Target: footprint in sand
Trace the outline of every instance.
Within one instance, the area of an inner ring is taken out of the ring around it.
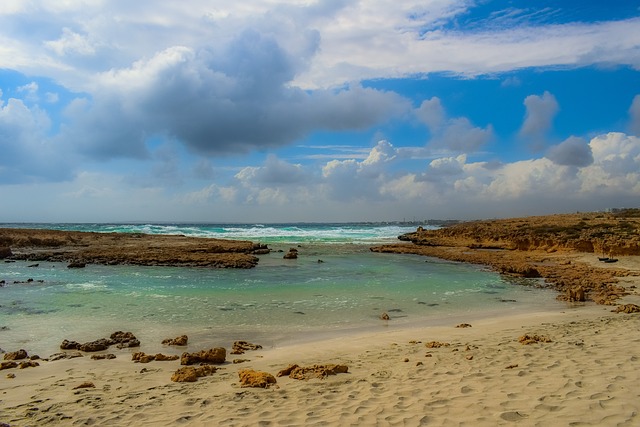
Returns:
[[[528,416],[517,411],[509,411],[501,414],[500,417],[501,418],[506,421],[520,421],[520,420],[528,418]]]

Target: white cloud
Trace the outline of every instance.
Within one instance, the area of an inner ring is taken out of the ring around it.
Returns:
[[[439,98],[435,97],[424,101],[420,105],[414,112],[417,118],[428,126],[431,136],[428,146],[437,149],[443,149],[457,153],[470,153],[478,151],[481,147],[493,139],[493,129],[490,124],[485,128],[476,127],[465,117],[448,118]]]

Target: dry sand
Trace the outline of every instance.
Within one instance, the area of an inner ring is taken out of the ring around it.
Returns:
[[[38,368],[0,370],[0,422],[12,426],[68,425],[153,426],[186,425],[191,426],[374,425],[494,426],[498,425],[543,426],[640,426],[640,314],[611,313],[612,307],[569,303],[563,311],[474,320],[469,328],[437,327],[396,329],[392,320],[378,332],[247,352],[239,356],[228,355],[226,359],[243,358],[251,360],[240,364],[225,363],[217,372],[194,383],[172,383],[169,378],[180,366],[178,361],[141,364],[131,361],[132,350],[113,350],[118,358],[111,360],[92,360],[88,357],[40,363]],[[291,363],[305,365],[339,363],[348,365],[349,373],[303,381],[281,376],[270,389],[240,388],[237,370],[250,368],[275,374]],[[546,335],[552,342],[523,345],[517,339],[524,334]],[[640,266],[639,260],[629,256],[616,267],[633,268]],[[430,341],[447,342],[449,347],[426,348]],[[640,285],[638,276],[625,279],[628,286]],[[159,346],[167,354],[180,354],[182,350]],[[96,388],[73,389],[84,382],[92,382]],[[199,351],[198,342],[190,342],[189,351]],[[639,299],[636,294],[625,297],[621,303]]]

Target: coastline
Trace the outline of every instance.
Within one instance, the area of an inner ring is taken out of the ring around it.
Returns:
[[[594,254],[571,251],[519,251],[447,246],[436,247],[402,243],[383,247],[394,253],[413,253],[484,264],[506,274],[519,275],[533,265],[541,276],[564,283],[566,288],[556,288],[560,294],[576,285],[558,271],[576,272],[580,285],[601,281],[625,289],[606,305],[589,302],[565,302],[562,309],[469,319],[458,318],[436,325],[395,325],[392,318],[383,329],[311,337],[304,341],[283,342],[238,356],[229,355],[218,371],[193,383],[174,383],[169,378],[181,366],[179,361],[136,363],[130,360],[134,351],[158,352],[173,355],[205,349],[196,337],[185,349],[153,343],[137,349],[108,350],[117,356],[111,360],[91,360],[89,352],[80,358],[41,362],[37,368],[0,370],[0,426],[89,424],[93,425],[204,425],[364,425],[516,425],[636,425],[640,411],[637,387],[640,375],[637,365],[640,341],[630,334],[640,326],[639,314],[612,313],[613,305],[638,302],[637,288],[640,284],[640,256],[627,256],[615,265],[601,266]],[[282,376],[268,389],[243,388],[239,382],[239,370],[250,368],[274,375],[292,363],[308,366],[318,364],[340,364],[348,366],[348,372],[320,379],[298,380]],[[523,346],[518,339],[526,334],[546,337],[550,340]],[[502,271],[499,263],[481,262],[477,254],[512,265],[511,271]],[[448,344],[438,348],[427,347],[430,342]],[[471,327],[457,328],[458,323],[469,322]],[[236,357],[248,360],[241,363],[231,363]],[[93,387],[75,388],[89,382]]]

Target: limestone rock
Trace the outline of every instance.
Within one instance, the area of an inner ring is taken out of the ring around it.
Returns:
[[[282,257],[285,259],[297,259],[298,257],[298,253],[297,249],[293,248],[290,248],[288,252]]]
[[[634,313],[639,313],[640,311],[640,306],[639,306],[635,304],[626,304],[624,305],[620,305],[615,308],[617,309],[612,310],[613,312],[618,313],[625,313],[629,314]]]
[[[171,378],[171,381],[176,382],[195,382],[198,378],[210,375],[216,372],[217,368],[213,366],[209,365],[203,365],[198,367],[194,367],[188,366],[180,368],[176,371],[174,373]]]
[[[18,363],[14,361],[4,361],[0,362],[0,370],[10,369],[15,368],[18,366]]]
[[[276,378],[272,375],[266,372],[257,371],[250,369],[246,369],[238,371],[240,382],[242,387],[267,388],[276,383]]]
[[[293,379],[306,380],[314,378],[323,379],[330,375],[335,375],[341,373],[348,373],[348,366],[338,364],[316,365],[305,367],[298,366],[297,364],[293,364],[278,372],[277,377],[288,376]]]
[[[187,335],[183,335],[172,339],[166,339],[162,341],[162,344],[166,345],[185,346],[187,345],[188,341],[188,337]]]
[[[181,357],[181,365],[190,365],[200,363],[204,363],[221,364],[225,362],[226,356],[226,350],[221,347],[217,347],[211,349],[198,351],[200,352],[190,353],[184,352]]]
[[[586,301],[586,296],[584,288],[581,286],[578,286],[568,289],[567,293],[568,293],[567,297],[568,301],[573,302],[582,302]]]
[[[5,353],[3,357],[4,360],[20,360],[28,358],[28,354],[27,353],[24,349],[17,350],[19,351]]]
[[[253,344],[246,341],[235,341],[232,347],[231,355],[232,354],[244,354],[245,351],[251,351],[255,350],[262,349],[262,345]]]

